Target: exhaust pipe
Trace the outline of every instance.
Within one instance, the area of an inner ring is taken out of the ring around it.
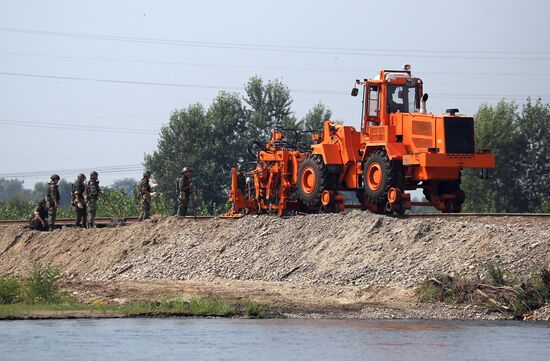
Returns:
[[[426,103],[428,99],[428,95],[426,92],[422,97],[420,101],[420,113],[424,113],[425,115],[427,112],[427,110]]]

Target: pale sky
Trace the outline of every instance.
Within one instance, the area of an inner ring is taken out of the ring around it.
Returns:
[[[461,113],[474,114],[481,103],[495,104],[501,97],[523,103],[528,96],[550,102],[550,54],[548,16],[550,5],[545,1],[341,1],[123,1],[0,1],[0,176],[19,176],[28,188],[38,181],[47,181],[50,173],[55,172],[72,181],[78,173],[98,169],[103,185],[124,177],[141,178],[143,155],[156,149],[158,129],[167,122],[171,111],[200,101],[206,108],[220,90],[241,91],[244,83],[255,74],[267,79],[279,79],[289,86],[294,102],[292,107],[299,119],[319,100],[331,108],[335,119],[358,127],[361,110],[360,99],[348,96],[354,80],[374,77],[380,68],[398,68],[407,63],[412,64],[413,73],[424,80],[424,90],[429,93],[428,110],[439,113],[448,108],[459,108]]]

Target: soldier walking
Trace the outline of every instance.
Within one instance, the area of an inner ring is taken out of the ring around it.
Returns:
[[[47,216],[48,218],[48,209],[46,205],[46,199],[41,199],[38,203],[37,207],[34,209],[33,216],[30,221],[30,225],[33,230],[43,231],[47,231],[48,229]]]
[[[190,172],[189,168],[185,167],[182,170],[182,175],[177,180],[178,202],[178,208],[177,215],[185,217],[187,214],[192,184],[189,176]]]
[[[57,212],[57,208],[59,207],[60,201],[60,196],[58,188],[58,183],[60,179],[59,175],[54,174],[50,177],[50,181],[48,184],[47,195],[46,197],[48,209],[48,223],[50,231],[54,230]]]
[[[87,214],[87,208],[85,200],[86,188],[85,183],[86,179],[85,175],[81,173],[78,176],[72,187],[73,203],[76,213],[76,222],[75,224],[77,227],[86,228]]]
[[[98,174],[95,170],[90,173],[90,178],[87,183],[86,192],[86,198],[88,213],[88,228],[95,228],[95,221],[97,201],[99,197],[103,193],[101,190],[99,185]]]
[[[149,182],[150,178],[152,174],[150,171],[146,171],[143,173],[143,177],[138,186],[139,191],[141,211],[140,213],[139,220],[142,221],[150,218],[151,202],[151,198],[157,194],[154,192],[152,192],[152,188]]]

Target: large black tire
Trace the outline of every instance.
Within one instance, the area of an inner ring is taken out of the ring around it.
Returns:
[[[378,205],[380,213],[384,213],[387,199],[388,190],[392,187],[403,189],[403,178],[401,170],[401,163],[398,161],[390,161],[385,150],[379,149],[370,154],[364,163],[363,174],[364,179],[365,196],[372,202]]]
[[[309,210],[316,211],[320,209],[321,201],[321,195],[325,189],[327,189],[329,176],[327,168],[323,161],[321,156],[317,155],[308,155],[302,162],[298,171],[298,191],[300,200]]]

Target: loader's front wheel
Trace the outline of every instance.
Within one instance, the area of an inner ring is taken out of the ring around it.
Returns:
[[[378,208],[384,210],[387,199],[388,190],[393,187],[398,188],[402,188],[402,177],[399,163],[389,160],[386,152],[380,149],[373,152],[365,161],[363,171],[365,191],[366,197],[372,202],[380,206]]]
[[[312,155],[305,158],[300,165],[298,173],[298,190],[300,199],[305,206],[310,210],[314,211],[319,210],[321,203],[321,197],[322,193],[326,188],[328,181],[328,171],[320,156],[316,155]]]

